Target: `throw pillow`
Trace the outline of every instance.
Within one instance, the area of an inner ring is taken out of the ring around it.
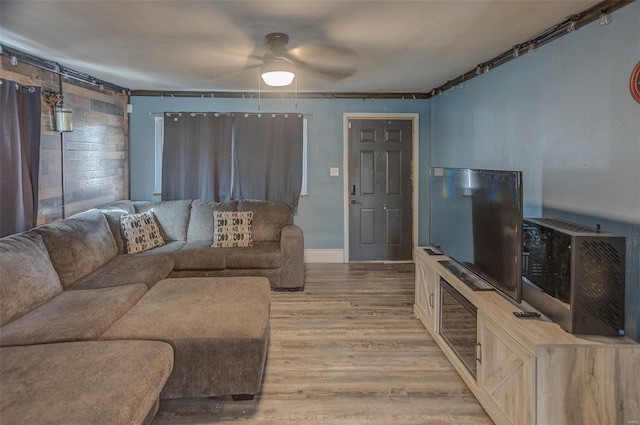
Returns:
[[[213,247],[249,247],[253,245],[252,233],[253,215],[252,211],[239,212],[219,211],[213,211],[214,220]]]
[[[121,227],[124,240],[126,253],[131,254],[148,250],[155,247],[164,245],[165,241],[162,237],[157,223],[153,211],[149,211],[137,214],[127,214],[121,216]]]

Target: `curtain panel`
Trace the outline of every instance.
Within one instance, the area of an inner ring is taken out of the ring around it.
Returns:
[[[27,230],[35,226],[37,218],[39,165],[40,157],[41,87],[25,87],[7,79],[0,79],[0,237]]]
[[[233,199],[258,199],[286,203],[297,209],[302,182],[303,117],[299,114],[227,114],[182,112],[165,114],[164,125],[164,141],[162,165],[162,200],[199,198],[218,202]]]
[[[162,166],[162,200],[191,199],[201,199],[219,202],[231,199],[232,157],[232,122],[233,118],[231,114],[197,113],[165,113],[164,126],[164,140]]]
[[[302,183],[303,117],[298,114],[268,114],[252,115],[236,114],[234,122],[234,176],[233,197],[237,199],[260,199],[277,202],[284,202],[297,209]]]

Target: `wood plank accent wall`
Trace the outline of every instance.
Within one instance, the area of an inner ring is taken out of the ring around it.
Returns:
[[[72,109],[73,133],[58,133],[53,130],[53,115],[44,95],[42,101],[41,132],[41,153],[40,168],[38,225],[56,221],[76,213],[120,199],[129,199],[129,122],[126,110],[129,96],[106,89],[102,91],[97,87],[70,79],[63,80],[61,88],[59,75],[20,62],[17,66],[10,65],[8,58],[3,56],[0,69],[0,76],[24,85],[40,86],[44,90],[62,91],[64,98],[64,107]],[[62,174],[64,169],[64,189]]]

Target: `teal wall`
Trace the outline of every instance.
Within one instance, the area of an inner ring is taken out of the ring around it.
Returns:
[[[562,218],[592,226],[599,222],[604,230],[625,235],[627,239],[626,308],[626,333],[636,339],[640,338],[640,105],[631,98],[628,87],[630,74],[640,57],[640,1],[614,12],[610,25],[602,26],[595,22],[521,57],[469,81],[462,90],[449,91],[430,100],[430,165],[523,170],[525,217],[544,216]]]
[[[344,244],[343,206],[343,113],[419,113],[420,158],[426,158],[428,150],[427,135],[428,113],[426,100],[320,99],[298,99],[296,109],[294,99],[262,99],[260,111],[258,111],[258,99],[186,98],[132,97],[133,112],[130,117],[131,200],[156,200],[153,195],[154,181],[154,165],[153,158],[154,146],[155,116],[148,113],[179,111],[199,112],[206,111],[222,112],[292,112],[310,114],[308,121],[308,197],[300,200],[295,222],[302,227],[305,235],[305,249],[342,249]],[[340,177],[329,177],[329,167],[340,167]],[[418,180],[426,181],[426,172],[422,172]],[[420,229],[421,234],[425,234],[426,230]]]

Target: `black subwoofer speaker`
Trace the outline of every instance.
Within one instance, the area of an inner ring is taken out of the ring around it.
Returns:
[[[625,271],[625,237],[605,232],[560,220],[542,218],[544,219],[524,219],[523,224],[523,298],[557,323],[566,331],[577,334],[608,335],[624,335]]]

